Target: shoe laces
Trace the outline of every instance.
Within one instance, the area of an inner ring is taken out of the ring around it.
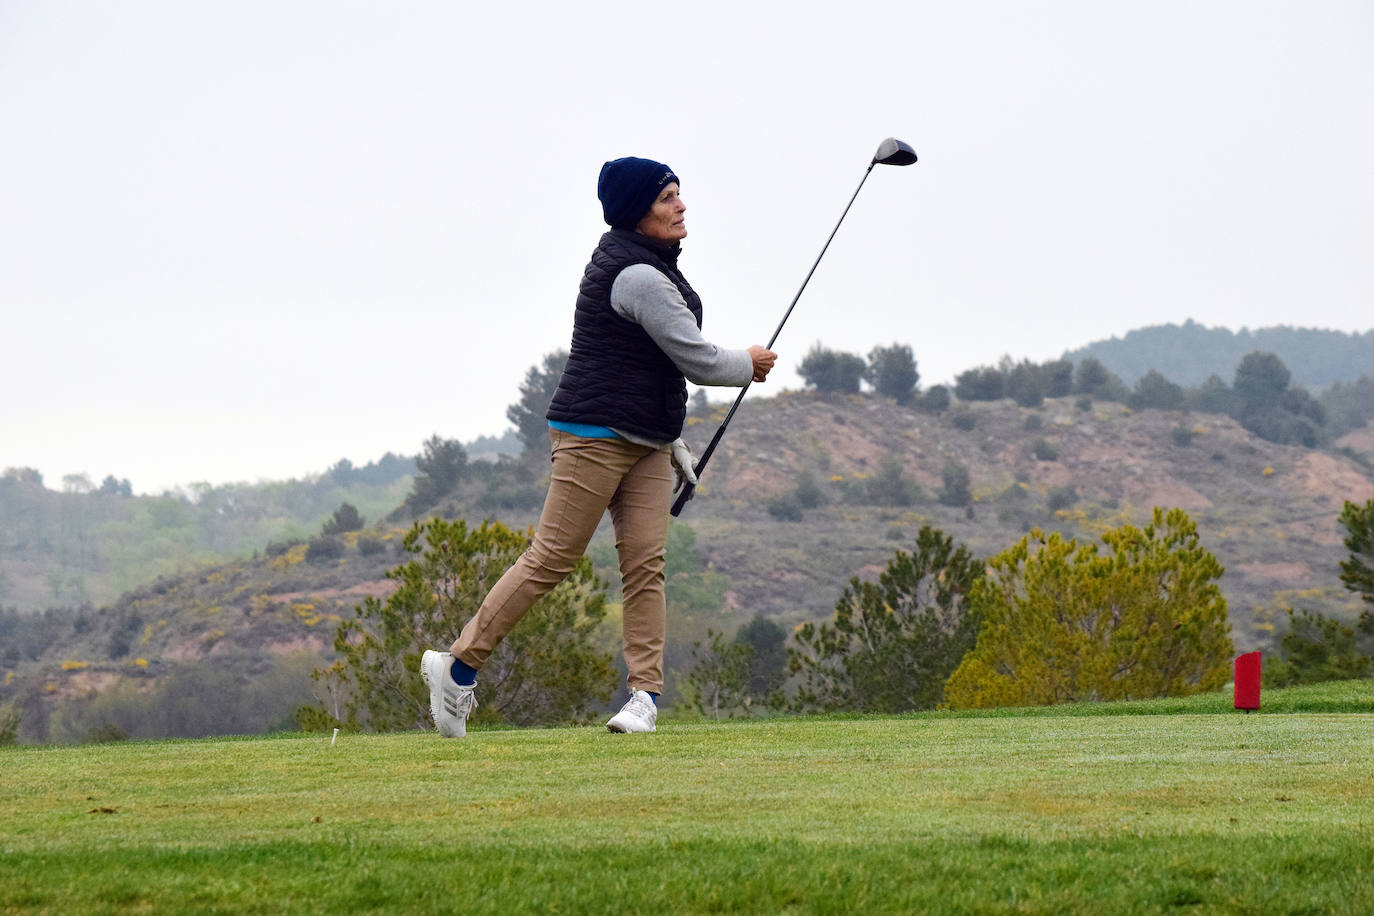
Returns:
[[[446,691],[446,699],[451,699],[453,713],[461,717],[466,717],[478,706],[474,688],[462,689],[460,684],[459,687]]]
[[[641,717],[646,718],[650,717],[654,711],[654,705],[651,697],[648,696],[647,692],[639,691],[635,691],[626,705],[625,709]]]

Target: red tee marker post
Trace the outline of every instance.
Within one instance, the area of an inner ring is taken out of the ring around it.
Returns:
[[[1234,708],[1248,711],[1260,709],[1261,667],[1261,652],[1255,651],[1237,656],[1234,665]]]

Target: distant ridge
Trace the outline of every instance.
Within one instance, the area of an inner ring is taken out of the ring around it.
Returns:
[[[1124,337],[1098,341],[1065,353],[1065,357],[1076,363],[1089,356],[1098,360],[1130,386],[1153,368],[1177,384],[1196,387],[1214,373],[1230,385],[1237,365],[1248,353],[1258,350],[1277,354],[1292,374],[1293,383],[1316,393],[1338,382],[1352,382],[1362,376],[1374,377],[1374,330],[1359,333],[1281,326],[1234,332],[1226,328],[1209,328],[1190,320],[1181,325],[1171,324],[1150,326],[1127,332]]]

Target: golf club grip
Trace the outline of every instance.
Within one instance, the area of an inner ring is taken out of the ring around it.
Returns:
[[[688,501],[694,497],[695,485],[689,482],[685,482],[681,491],[678,497],[671,507],[670,511],[671,517],[679,517]]]
[[[753,380],[742,387],[736,399],[719,427],[708,444],[701,457],[693,464],[693,474],[699,478],[720,441],[730,421],[741,404]],[[678,517],[689,500],[694,496],[696,485],[685,481],[681,492],[670,510],[670,514],[674,517]]]

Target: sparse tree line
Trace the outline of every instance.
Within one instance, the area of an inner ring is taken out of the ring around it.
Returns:
[[[1089,410],[1094,401],[1120,402],[1134,409],[1194,410],[1233,416],[1245,429],[1268,441],[1313,447],[1374,419],[1374,379],[1363,378],[1348,385],[1337,384],[1318,398],[1291,384],[1291,375],[1275,354],[1255,352],[1242,359],[1229,385],[1214,373],[1199,388],[1185,389],[1152,369],[1130,389],[1098,360],[1088,357],[1076,364],[1064,358],[1041,363],[1004,357],[998,365],[975,367],[957,375],[952,390],[939,385],[922,392],[916,358],[908,344],[875,346],[866,358],[816,345],[799,362],[798,373],[809,388],[826,395],[859,393],[866,383],[876,395],[935,414],[951,411],[951,422],[961,429],[973,429],[977,417],[959,404],[1010,398],[1022,407],[1041,407],[1047,398],[1075,397],[1078,409]],[[518,399],[506,412],[523,446],[523,461],[470,463],[461,443],[436,436],[424,443],[412,492],[391,520],[446,508],[457,511],[460,488],[470,490],[469,500],[482,510],[530,510],[540,505],[542,462],[547,453],[548,435],[544,416],[567,360],[566,350],[550,353],[527,371]],[[915,483],[904,478],[900,462],[890,456],[873,475],[828,488],[813,468],[801,471],[796,488],[769,501],[768,512],[779,521],[802,521],[806,511],[832,501],[854,504],[912,505],[926,496]],[[944,505],[967,508],[973,502],[967,470],[953,461],[942,468],[942,489],[933,496]],[[1053,446],[1042,438],[1033,445],[1036,460],[1054,460]],[[1172,431],[1175,445],[1189,444],[1193,431],[1181,424]],[[703,412],[710,406],[700,389],[692,408]],[[1073,503],[1072,493],[1056,493],[1057,508]]]
[[[856,354],[833,351],[817,343],[801,361],[798,371],[807,386],[827,395],[860,393],[861,382],[867,382],[877,394],[939,414],[950,407],[952,398],[965,402],[1013,399],[1020,407],[1040,407],[1047,398],[1077,397],[1081,407],[1095,401],[1120,402],[1134,409],[1192,410],[1228,415],[1258,437],[1272,442],[1317,447],[1374,419],[1374,378],[1362,377],[1353,383],[1335,383],[1317,398],[1292,382],[1291,373],[1276,354],[1258,351],[1246,355],[1237,366],[1230,384],[1214,373],[1198,386],[1190,389],[1172,382],[1157,370],[1148,370],[1131,389],[1096,358],[1086,357],[1076,364],[1065,358],[1039,363],[1005,357],[996,365],[971,368],[957,375],[951,392],[940,385],[921,393],[916,361],[909,347],[897,344],[873,349],[866,360]]]

